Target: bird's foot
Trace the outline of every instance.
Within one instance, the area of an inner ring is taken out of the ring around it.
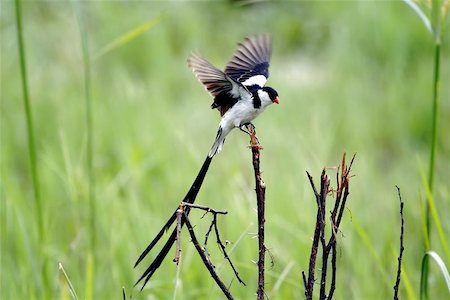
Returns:
[[[263,148],[260,144],[258,138],[256,137],[256,133],[255,126],[250,122],[243,124],[239,127],[241,131],[245,132],[246,133],[250,136],[250,144],[249,148],[256,148],[259,150],[263,149]],[[245,127],[246,129],[243,128]]]
[[[239,127],[240,130],[245,133],[251,136],[251,135],[255,133],[255,126],[250,122],[242,124]]]

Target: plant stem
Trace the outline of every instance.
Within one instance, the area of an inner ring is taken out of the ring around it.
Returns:
[[[433,82],[433,97],[432,120],[432,132],[430,152],[429,169],[428,180],[428,184],[431,196],[433,192],[433,188],[435,169],[435,162],[437,138],[437,134],[439,106],[440,78],[440,41],[438,38],[435,42],[434,67]],[[428,293],[428,281],[429,265],[428,260],[425,260],[422,269],[424,281],[423,280],[422,285],[423,290],[425,297]],[[426,229],[428,238],[431,243],[430,233],[431,235],[431,211],[429,201],[426,201],[426,209],[425,213],[426,223]],[[426,249],[424,250],[428,251],[431,249]]]
[[[433,98],[432,121],[432,135],[430,152],[429,169],[428,183],[431,193],[433,190],[434,177],[435,169],[435,156],[437,140],[437,129],[439,106],[439,101],[440,79],[440,43],[436,43],[435,48],[434,66],[433,85]],[[429,233],[430,228],[429,207],[427,204],[427,229]]]
[[[18,43],[19,59],[23,96],[28,137],[28,144],[31,173],[36,209],[36,216],[38,232],[38,240],[40,252],[39,254],[42,260],[42,267],[41,271],[44,285],[44,292],[47,294],[50,290],[49,279],[47,275],[47,259],[44,251],[42,250],[45,245],[45,239],[44,220],[42,204],[40,194],[40,183],[37,165],[37,163],[34,131],[33,128],[33,120],[31,107],[29,99],[29,95],[27,79],[27,73],[25,51],[25,46],[23,36],[21,0],[15,0],[16,15],[17,35]]]
[[[86,281],[86,299],[88,300],[93,299],[93,281],[95,277],[96,243],[96,213],[95,190],[95,180],[93,168],[93,123],[92,108],[91,85],[91,62],[89,53],[88,38],[85,23],[83,18],[82,3],[77,2],[75,8],[80,34],[84,76],[84,82],[85,104],[86,116],[85,121],[87,141],[86,152],[88,196],[89,214],[89,251],[87,257],[86,268],[87,272]]]
[[[85,120],[86,124],[87,146],[87,164],[88,186],[88,193],[90,232],[90,247],[93,254],[94,252],[96,237],[96,222],[95,187],[95,179],[93,169],[93,123],[92,108],[91,85],[91,65],[86,27],[84,26],[83,13],[80,6],[77,13],[80,33],[81,41],[84,76],[85,107],[86,111],[86,118]]]

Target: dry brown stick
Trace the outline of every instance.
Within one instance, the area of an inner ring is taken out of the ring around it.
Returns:
[[[228,261],[235,275],[239,282],[240,283],[246,286],[245,282],[241,279],[237,270],[233,264],[231,260],[226,251],[226,249],[224,245],[221,240],[217,224],[217,214],[214,214],[213,217],[212,226],[213,224],[216,236],[216,240],[221,249],[225,259]]]
[[[308,177],[316,199],[317,208],[318,207],[313,241],[310,256],[308,274],[308,279],[303,271],[302,276],[305,287],[305,295],[307,300],[312,299],[315,280],[315,271],[319,242],[322,249],[322,261],[319,299],[332,299],[335,290],[336,280],[336,238],[342,218],[349,192],[349,186],[350,170],[355,157],[354,155],[348,167],[345,163],[345,153],[344,153],[341,166],[338,168],[336,176],[336,190],[335,203],[332,211],[330,211],[331,235],[327,243],[325,237],[325,225],[326,203],[326,198],[329,192],[334,190],[330,188],[330,181],[326,173],[326,169],[322,170],[320,192],[318,192],[315,186],[311,175],[307,172]],[[328,263],[331,253],[331,282],[328,294],[326,294]]]
[[[186,206],[192,208],[194,208],[206,211],[207,212],[209,212],[213,214],[221,214],[225,215],[229,212],[225,211],[222,211],[211,208],[207,206],[196,204],[184,202],[181,202],[180,206]]]
[[[215,268],[210,261],[207,255],[205,250],[199,243],[195,235],[194,230],[191,223],[190,222],[187,213],[184,211],[183,213],[186,226],[187,227],[192,241],[202,260],[204,264],[208,270],[210,274],[224,294],[227,298],[228,299],[233,299],[233,298],[229,290],[221,280],[218,275],[215,271],[214,268]]]
[[[334,294],[336,283],[336,274],[337,270],[336,263],[336,243],[335,241],[332,245],[331,249],[332,253],[332,257],[331,261],[332,265],[332,276],[330,288],[328,295],[328,299],[332,299],[332,298]]]
[[[176,213],[176,247],[175,256],[173,260],[176,264],[178,266],[180,261],[181,253],[181,234],[182,220],[182,216],[184,209],[181,204]]]
[[[394,288],[394,300],[398,300],[398,292],[400,283],[401,271],[401,267],[404,248],[403,242],[404,236],[404,216],[403,211],[404,203],[402,200],[400,189],[398,186],[396,186],[400,203],[401,226],[400,239],[400,251],[398,259],[398,265],[396,282]]]
[[[310,254],[308,276],[307,280],[304,272],[302,272],[304,284],[305,284],[305,295],[307,300],[312,299],[312,294],[314,281],[315,281],[314,277],[316,260],[320,234],[320,229],[321,231],[320,225],[321,211],[322,210],[318,209],[316,219],[316,224],[315,228],[313,241]],[[318,193],[313,181],[313,179],[309,172],[306,172],[315,195],[316,201],[319,208],[320,206],[320,194]]]
[[[216,240],[223,254],[225,259],[227,260],[231,267],[235,275],[239,282],[245,286],[245,282],[241,279],[237,270],[231,260],[227,252],[226,253],[226,248],[222,241],[220,237],[219,229],[217,225],[217,215],[220,214],[225,215],[229,212],[225,211],[222,211],[211,208],[207,206],[182,202],[181,205],[182,207],[186,206],[190,208],[200,209],[205,211],[205,214],[210,213],[213,215],[213,219],[205,235],[205,239],[203,249],[206,255],[208,255],[207,248],[206,248],[210,233],[211,233],[213,228],[216,236]]]
[[[320,204],[318,208],[321,216],[319,225],[320,227],[320,239],[322,250],[322,265],[320,285],[320,295],[319,299],[326,299],[326,280],[328,263],[329,251],[326,250],[325,225],[326,203],[326,198],[328,194],[329,190],[330,181],[324,169],[321,176],[321,181]]]
[[[247,126],[247,129],[250,134],[250,140],[252,152],[252,156],[253,166],[255,178],[255,189],[257,201],[258,229],[258,247],[259,251],[258,266],[258,277],[257,300],[264,300],[265,290],[264,292],[265,278],[265,254],[266,250],[264,242],[264,234],[265,212],[265,191],[266,187],[264,182],[261,176],[260,167],[260,151],[262,148],[259,143],[257,138],[254,126]]]

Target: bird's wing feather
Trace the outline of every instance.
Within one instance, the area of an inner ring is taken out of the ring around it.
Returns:
[[[240,43],[232,58],[225,68],[225,73],[233,79],[247,86],[255,84],[260,86],[264,86],[269,76],[269,65],[272,49],[271,37],[267,34],[263,34],[259,35],[251,36],[245,39],[244,42]]]
[[[239,97],[239,88],[240,84],[234,80],[229,76],[209,63],[208,61],[196,54],[192,53],[188,59],[188,66],[191,68],[198,79],[205,87],[210,94],[215,97],[222,92],[227,92],[234,97],[237,98]]]

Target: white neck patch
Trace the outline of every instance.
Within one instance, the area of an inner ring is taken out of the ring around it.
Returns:
[[[259,90],[258,91],[258,95],[261,101],[261,105],[263,108],[273,103],[269,96],[267,92],[266,92],[261,89]]]
[[[255,85],[255,84],[261,87],[263,87],[267,81],[267,78],[263,75],[255,75],[246,80],[247,81],[242,82],[243,85],[248,86]]]

